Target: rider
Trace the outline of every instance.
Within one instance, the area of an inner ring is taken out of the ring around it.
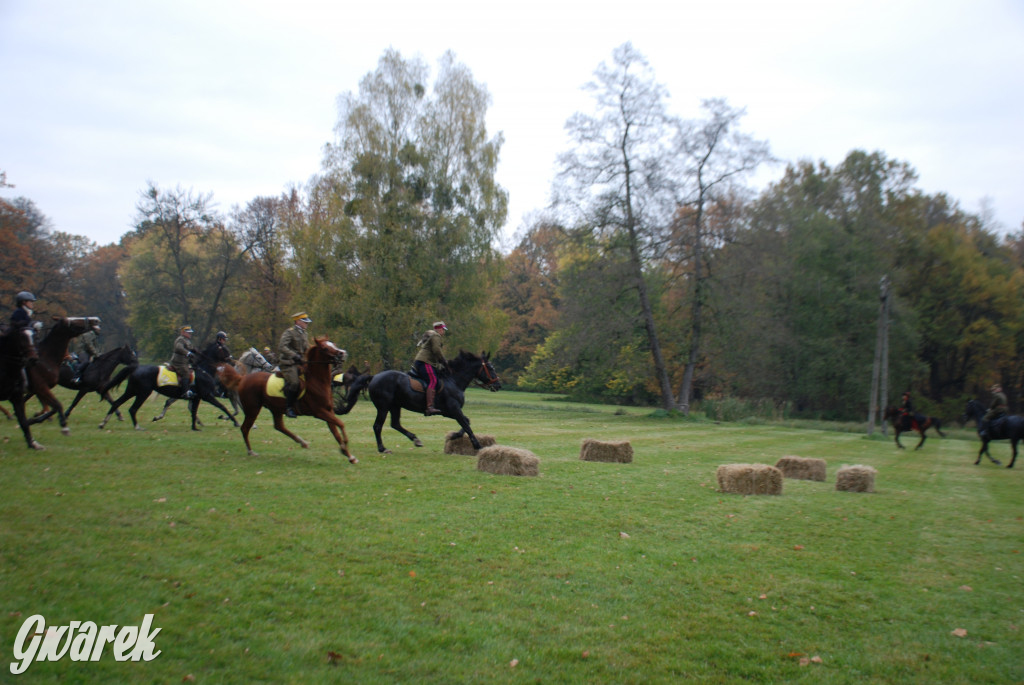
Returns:
[[[30,326],[32,322],[32,318],[34,314],[34,303],[37,299],[31,292],[25,291],[20,291],[16,297],[16,307],[10,317],[10,322],[12,326]]]
[[[194,356],[195,349],[191,341],[191,337],[194,331],[190,326],[186,325],[180,329],[180,333],[175,341],[171,360],[168,362],[168,366],[177,374],[181,398],[190,399],[194,397],[194,392],[188,387],[191,373],[189,362]]]
[[[434,407],[434,403],[437,384],[435,369],[447,367],[448,363],[444,355],[444,335],[448,329],[444,321],[438,321],[433,324],[433,329],[426,331],[417,344],[418,350],[413,363],[414,371],[420,376],[428,380],[428,385],[426,391],[426,408],[424,414],[428,416],[441,414],[442,412]]]
[[[204,361],[213,369],[220,363],[225,362],[233,363],[235,361],[227,345],[228,334],[223,331],[218,331],[215,342],[211,342],[202,352]]]
[[[991,386],[991,390],[993,396],[988,410],[982,419],[982,424],[979,432],[983,437],[986,436],[991,422],[1003,416],[1007,413],[1007,399],[1002,389],[1000,384],[997,383]]]
[[[903,430],[911,430],[913,425],[913,420],[915,412],[911,399],[911,395],[910,391],[905,391],[902,396],[901,404],[899,408],[901,420],[901,425],[903,426]]]
[[[98,336],[94,330],[90,329],[75,339],[75,351],[70,355],[72,359],[72,369],[74,373],[73,383],[79,383],[82,373],[89,362],[99,355],[99,350],[96,343]]]
[[[281,376],[285,379],[284,394],[286,402],[286,415],[290,418],[298,418],[294,407],[301,389],[300,368],[304,361],[306,352],[309,346],[307,328],[312,319],[303,311],[292,315],[294,325],[285,331],[282,335],[279,342],[279,367]]]

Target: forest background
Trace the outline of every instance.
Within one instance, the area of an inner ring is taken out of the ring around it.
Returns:
[[[437,318],[449,323],[449,347],[489,352],[505,383],[524,389],[688,413],[701,403],[740,401],[776,416],[860,420],[868,414],[882,293],[889,299],[889,399],[910,389],[919,411],[949,419],[960,416],[967,398],[983,396],[992,382],[1001,382],[1015,410],[1024,380],[1024,231],[1002,236],[990,216],[965,213],[955,198],[920,191],[913,166],[877,151],[852,150],[837,167],[809,160],[788,164],[781,179],[756,193],[746,184],[762,165],[777,164],[767,143],[742,133],[743,109],[707,99],[699,119],[685,120],[666,110],[667,94],[642,55],[625,43],[597,68],[589,84],[595,108],[565,122],[573,144],[560,158],[549,207],[539,208],[507,248],[500,245],[509,195],[494,179],[504,138],[485,129],[489,92],[449,52],[436,68],[389,49],[355,91],[341,95],[333,142],[325,146],[321,170],[276,197],[257,197],[222,214],[212,193],[148,182],[139,195],[135,228],[114,244],[101,246],[57,229],[29,197],[0,201],[0,292],[33,291],[38,318],[85,314],[103,317],[103,349],[129,343],[146,359],[164,360],[179,327],[189,323],[202,343],[224,329],[236,355],[249,346],[274,349],[294,310],[309,311],[314,335],[327,335],[370,370],[408,367],[419,335]]]

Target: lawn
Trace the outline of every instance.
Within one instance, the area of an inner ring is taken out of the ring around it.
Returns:
[[[193,434],[181,402],[159,424],[149,421],[163,403],[151,398],[140,413],[141,433],[127,421],[96,429],[105,410],[92,398],[75,409],[67,437],[51,421],[34,432],[47,451],[29,452],[14,421],[0,423],[0,649],[0,682],[251,683],[674,683],[678,682],[935,683],[1024,683],[1024,469],[972,464],[978,448],[969,430],[952,429],[944,440],[933,434],[921,451],[898,451],[890,438],[816,424],[725,423],[657,417],[649,410],[573,404],[538,395],[469,391],[466,409],[477,431],[540,457],[539,478],[496,476],[476,471],[474,458],[443,454],[444,437],[456,424],[440,417],[406,416],[406,423],[427,445],[420,449],[385,427],[386,457],[377,455],[371,427],[374,409],[363,399],[345,420],[358,465],[347,465],[324,424],[305,417],[289,422],[312,446],[306,451],[272,429],[268,414],[259,420],[252,442],[260,457],[247,457],[240,434],[207,406],[199,411],[205,430]],[[27,617],[38,614],[57,627],[75,621],[137,626],[151,613],[160,655],[150,662],[116,662],[109,649],[98,662],[41,662],[18,677],[9,672],[16,636]],[[745,497],[717,492],[715,469],[723,463],[773,463],[786,454],[822,458],[829,464],[827,482],[785,480],[782,496]],[[636,454],[631,465],[581,462],[580,443],[587,438],[630,441]],[[879,470],[874,494],[836,492],[835,473],[842,464],[868,464]],[[1009,459],[1009,445],[994,443],[994,455]]]

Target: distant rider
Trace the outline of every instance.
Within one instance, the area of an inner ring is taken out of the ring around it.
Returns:
[[[297,418],[295,407],[301,388],[301,381],[300,372],[309,346],[307,328],[311,321],[307,313],[303,311],[292,315],[294,325],[285,331],[280,338],[278,351],[280,375],[285,379],[284,394],[286,402],[286,415],[290,418]]]
[[[438,321],[433,324],[432,330],[426,331],[417,344],[418,350],[413,363],[415,372],[429,381],[426,390],[426,408],[424,414],[428,416],[437,415],[443,413],[434,406],[437,383],[436,369],[447,368],[448,363],[444,355],[444,336],[448,328],[443,321]]]
[[[982,437],[987,437],[988,431],[991,423],[996,420],[1006,415],[1008,408],[1008,403],[1007,398],[1002,389],[1000,384],[997,383],[990,387],[993,396],[988,410],[982,419],[982,424],[979,433]]]

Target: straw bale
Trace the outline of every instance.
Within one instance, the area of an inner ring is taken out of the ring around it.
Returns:
[[[779,459],[775,466],[782,471],[784,477],[789,478],[816,481],[826,481],[826,463],[823,459],[811,458],[805,458],[797,456],[784,456]]]
[[[481,449],[478,453],[477,469],[498,475],[539,476],[539,458],[528,450],[514,447],[499,445],[492,445]]]
[[[452,437],[456,434],[453,430],[446,435],[444,450],[445,454],[476,456],[478,451],[473,447],[468,435],[463,434],[459,439]],[[481,447],[485,447],[495,445],[496,441],[494,435],[487,435],[477,434],[476,436]]]
[[[861,465],[844,465],[837,472],[836,491],[859,492],[865,492],[870,493],[874,492],[874,484],[877,470],[871,466]]]
[[[720,491],[730,493],[748,495],[765,494],[782,495],[783,473],[776,467],[764,464],[726,464],[718,467],[716,475]]]
[[[596,462],[619,463],[631,463],[633,459],[633,449],[629,441],[618,441],[606,442],[587,438],[583,440],[579,460]]]

